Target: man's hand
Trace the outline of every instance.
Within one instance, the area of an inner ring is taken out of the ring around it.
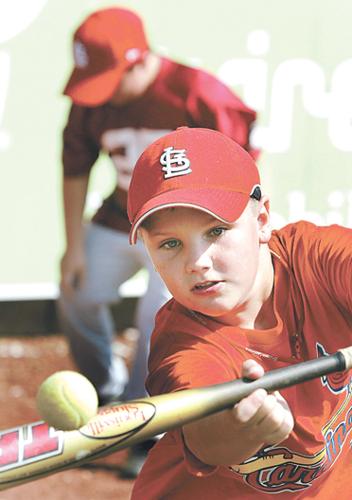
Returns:
[[[84,228],[82,222],[89,177],[89,175],[75,177],[64,177],[63,182],[63,194],[66,238],[66,250],[61,261],[61,289],[64,294],[68,295],[72,294],[74,290],[83,286],[86,276],[86,268]]]
[[[86,278],[86,262],[84,250],[80,248],[77,248],[72,250],[67,249],[61,261],[61,281],[60,285],[62,290],[65,295],[69,295],[73,293],[74,290],[83,286]]]

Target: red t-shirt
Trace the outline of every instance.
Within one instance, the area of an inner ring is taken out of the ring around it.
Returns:
[[[130,179],[136,160],[148,145],[158,138],[180,126],[201,127],[216,129],[231,137],[256,157],[258,152],[250,147],[249,138],[251,128],[256,117],[256,113],[245,105],[240,99],[215,77],[204,71],[182,65],[167,59],[162,59],[161,69],[156,79],[143,96],[126,105],[117,107],[110,103],[95,107],[85,107],[73,105],[63,135],[63,163],[65,176],[76,176],[87,175],[101,152],[108,154],[117,170],[118,187],[115,193],[106,200],[94,218],[95,222],[129,233],[130,227],[126,212],[127,192]]]
[[[260,362],[267,371],[333,353],[338,349],[352,345],[352,230],[336,226],[318,228],[308,222],[299,222],[274,232],[269,245],[274,265],[274,311],[277,325],[268,330],[248,330],[220,324],[214,319],[187,310],[172,299],[159,311],[152,339],[147,387],[151,395],[227,382],[239,377],[244,359],[253,358]],[[340,500],[351,499],[351,481],[348,471],[352,471],[351,433],[352,427],[352,371],[320,378],[282,390],[295,418],[295,427],[288,439],[276,446],[267,446],[233,470],[223,466],[215,467],[201,463],[185,448],[180,429],[167,433],[151,450],[145,465],[135,484],[132,500],[178,499],[227,500],[231,498],[256,499],[272,494],[281,500],[285,498],[331,500],[337,493]]]

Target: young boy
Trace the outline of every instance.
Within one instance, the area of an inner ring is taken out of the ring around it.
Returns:
[[[269,198],[261,192],[259,173],[253,159],[233,140],[216,131],[182,127],[158,140],[146,149],[136,164],[129,191],[128,212],[132,224],[130,240],[135,245],[138,235],[143,240],[154,265],[173,297],[158,313],[151,346],[147,390],[153,395],[226,382],[242,376],[257,378],[266,371],[328,354],[352,344],[352,294],[351,277],[352,230],[337,226],[317,227],[307,222],[300,222],[271,233],[269,215]],[[350,498],[351,439],[352,417],[351,372],[324,377],[271,394],[259,389],[230,409],[187,425],[166,434],[151,451],[134,488],[132,499],[257,499],[275,493],[277,498],[309,498],[330,499],[338,493],[342,499]]]

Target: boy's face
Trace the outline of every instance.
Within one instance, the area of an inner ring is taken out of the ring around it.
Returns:
[[[232,324],[235,319],[233,312],[245,309],[260,296],[265,279],[258,273],[260,257],[260,245],[268,242],[270,235],[268,213],[264,204],[255,206],[250,202],[238,220],[232,224],[226,224],[197,209],[178,207],[160,210],[149,217],[147,228],[140,228],[141,235],[156,269],[176,300],[187,308],[214,317],[227,324]]]

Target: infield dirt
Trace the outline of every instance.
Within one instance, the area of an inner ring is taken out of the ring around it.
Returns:
[[[0,338],[0,364],[1,368],[0,383],[0,430],[8,429],[31,422],[41,420],[36,409],[35,400],[36,391],[42,381],[48,376],[58,370],[75,369],[69,354],[67,345],[64,337],[60,335],[45,336],[5,337]],[[58,500],[111,500],[129,500],[134,481],[119,478],[119,466],[125,458],[127,451],[123,450],[115,453],[91,463],[90,468],[76,468],[54,474],[41,479],[14,487],[0,492],[0,500],[35,500],[39,499]],[[127,358],[132,355],[135,338],[131,332],[125,332],[118,336],[115,346]]]

